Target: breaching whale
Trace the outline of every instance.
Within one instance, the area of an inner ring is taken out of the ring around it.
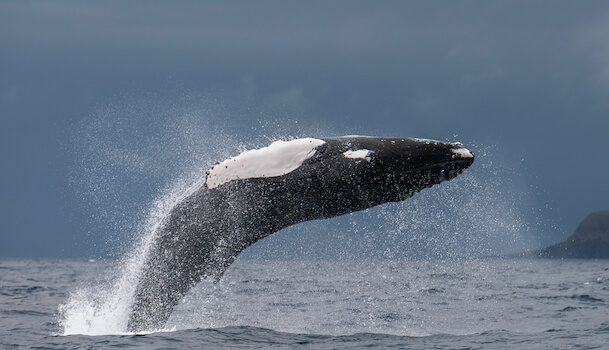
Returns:
[[[455,177],[474,162],[474,155],[461,144],[414,138],[383,138],[359,136],[346,136],[320,139],[308,138],[273,142],[270,146],[256,150],[246,151],[235,157],[216,164],[207,174],[205,181],[194,186],[182,196],[157,228],[146,255],[130,312],[127,329],[132,332],[161,329],[169,318],[173,309],[187,292],[204,278],[219,279],[236,257],[249,246],[261,239],[294,224],[310,220],[330,218],[391,202],[402,201],[423,189]]]

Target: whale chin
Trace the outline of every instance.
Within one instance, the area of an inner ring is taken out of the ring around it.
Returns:
[[[474,159],[470,158],[468,159],[462,159],[438,163],[426,166],[407,172],[409,176],[410,175],[421,174],[426,173],[428,178],[437,178],[433,183],[438,183],[450,180],[454,178],[460,174],[466,169],[470,167],[473,163]]]

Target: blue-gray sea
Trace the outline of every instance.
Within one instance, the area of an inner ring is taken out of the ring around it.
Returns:
[[[165,330],[146,334],[130,334],[119,331],[122,305],[121,288],[116,288],[123,262],[118,260],[0,259],[0,349],[103,349],[126,348],[157,349],[342,349],[373,348],[422,349],[609,349],[609,261],[489,259],[437,260],[262,260],[247,258],[237,260],[219,283],[200,283],[174,312]]]

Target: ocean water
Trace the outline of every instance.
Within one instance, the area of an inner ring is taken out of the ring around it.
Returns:
[[[0,349],[97,349],[130,348],[153,349],[332,349],[383,348],[412,349],[609,349],[609,261],[486,259],[434,260],[262,260],[247,258],[237,260],[219,283],[200,283],[174,312],[165,330],[146,334],[131,334],[115,331],[116,313],[109,316],[100,311],[112,291],[124,263],[118,260],[96,260],[0,259]]]

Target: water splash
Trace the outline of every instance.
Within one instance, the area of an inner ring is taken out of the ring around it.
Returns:
[[[74,177],[77,188],[86,188],[81,195],[98,210],[97,226],[113,227],[105,246],[118,250],[118,256],[125,256],[104,276],[90,276],[96,279],[77,288],[59,308],[58,322],[64,334],[125,334],[130,307],[142,264],[156,227],[178,199],[193,183],[200,181],[209,164],[236,154],[239,149],[266,146],[270,141],[278,138],[278,134],[316,137],[358,132],[353,130],[335,132],[307,129],[291,130],[286,124],[268,123],[257,130],[258,135],[248,135],[240,140],[223,132],[223,125],[214,125],[209,121],[222,119],[228,114],[221,103],[206,104],[209,100],[183,96],[173,101],[156,97],[144,99],[140,96],[115,101],[101,108],[84,122],[82,135],[75,141],[82,144],[81,171]],[[520,250],[536,243],[531,241],[535,230],[542,229],[526,212],[531,210],[531,193],[522,182],[522,173],[492,163],[496,155],[484,148],[476,147],[477,159],[473,167],[455,179],[425,190],[404,202],[391,204],[328,221],[304,223],[270,236],[246,250],[244,256],[317,257],[345,258],[376,257],[390,259],[406,257],[446,258],[463,256],[476,257]],[[228,290],[203,282],[195,291],[196,317],[189,313],[190,322],[175,321],[169,323],[171,330],[178,326],[219,326],[217,319],[233,319],[221,313],[216,301]],[[194,305],[192,294],[184,300],[182,308]],[[143,203],[152,203],[148,208]]]
[[[130,308],[141,268],[157,226],[182,194],[198,180],[219,153],[215,151],[228,152],[237,146],[233,139],[220,132],[209,121],[222,115],[223,109],[220,103],[206,97],[186,94],[168,97],[155,95],[128,94],[98,108],[85,118],[75,138],[78,167],[72,175],[73,188],[82,199],[85,210],[93,214],[87,223],[91,228],[88,244],[104,248],[93,253],[122,257],[104,276],[91,276],[92,281],[82,283],[59,308],[57,319],[62,334],[120,334],[126,331]]]
[[[536,204],[536,189],[527,185],[524,170],[509,160],[503,160],[502,152],[496,146],[473,146],[477,156],[475,164],[456,178],[424,190],[403,202],[387,204],[327,221],[308,222],[288,228],[257,243],[243,253],[247,257],[261,257],[275,259],[287,259],[294,255],[304,258],[356,259],[364,257],[388,259],[415,258],[437,259],[474,258],[512,254],[538,248],[538,238],[553,229],[544,219],[543,208]]]
[[[243,135],[235,125],[226,126],[227,122],[244,113],[238,108],[225,106],[221,97],[183,92],[169,96],[152,92],[140,93],[130,92],[99,107],[84,119],[74,138],[77,168],[72,175],[73,188],[82,201],[84,210],[90,217],[87,224],[91,227],[87,243],[94,248],[92,253],[120,257],[115,266],[102,276],[91,276],[91,281],[82,282],[59,308],[57,319],[61,334],[86,334],[90,335],[121,334],[126,332],[130,309],[144,259],[151,244],[156,227],[183,194],[204,178],[205,172],[214,161],[234,156],[240,149],[267,146],[269,140],[288,139],[285,135],[300,135],[327,134],[318,128],[312,129],[300,127],[297,133],[286,119],[281,122],[268,116],[252,128],[258,133],[269,136],[256,137],[256,142],[250,142],[252,129],[247,127],[249,134]]]
[[[140,241],[131,252],[119,260],[117,264],[110,269],[105,276],[96,276],[102,280],[93,281],[79,287],[76,291],[71,293],[67,301],[59,306],[58,322],[63,335],[83,334],[90,335],[121,334],[126,333],[130,310],[144,259],[152,242],[154,232],[163,218],[184,192],[184,182],[178,181],[175,186],[155,201],[149,212],[147,221],[142,225]]]

